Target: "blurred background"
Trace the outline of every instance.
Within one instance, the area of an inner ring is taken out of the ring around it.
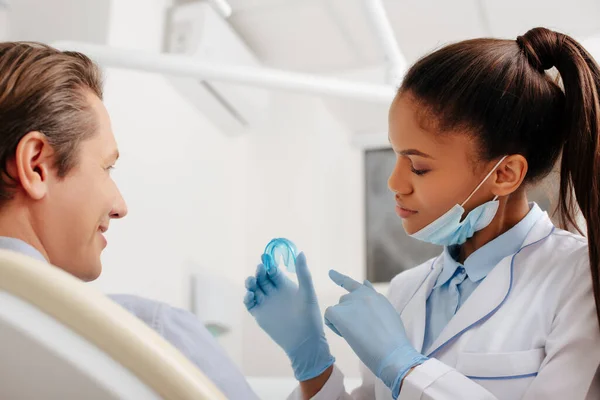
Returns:
[[[421,56],[447,43],[475,37],[515,38],[538,25],[573,35],[600,60],[600,1],[596,0],[463,0],[459,1],[425,0],[224,0],[216,1],[124,0],[0,0],[0,40],[30,40],[53,44],[63,41],[98,46],[88,54],[100,63],[105,73],[105,99],[122,156],[113,175],[129,205],[129,217],[111,224],[102,277],[92,284],[104,292],[137,294],[191,310],[202,318],[243,372],[258,385],[294,385],[286,357],[258,327],[242,306],[244,279],[254,271],[267,242],[274,237],[287,237],[306,253],[323,309],[335,303],[343,292],[327,279],[327,271],[333,267],[359,280],[370,278],[384,292],[390,277],[435,255],[440,249],[408,240],[394,212],[394,200],[385,183],[395,158],[387,143],[387,109],[404,70]],[[176,54],[201,63],[210,71],[205,78],[179,76],[152,69],[141,55]],[[340,368],[351,378],[358,378],[358,362],[344,341],[327,332]],[[530,193],[543,208],[551,209],[553,196],[551,180]],[[109,56],[115,48],[121,50],[118,57]]]

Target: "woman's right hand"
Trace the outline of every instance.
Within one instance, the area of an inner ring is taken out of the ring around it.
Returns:
[[[311,276],[307,266],[304,253],[300,253],[296,259],[296,272],[299,284],[295,283],[276,267],[272,268],[267,272],[263,264],[258,265],[256,276],[249,277],[246,281],[247,292],[244,301],[246,307],[262,329],[286,352],[292,364],[296,379],[301,382],[317,377],[333,364],[335,360],[331,354],[324,333],[323,319],[319,307]]]

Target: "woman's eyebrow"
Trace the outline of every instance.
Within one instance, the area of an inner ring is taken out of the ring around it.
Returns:
[[[434,160],[435,159],[431,156],[416,149],[407,149],[400,151],[396,151],[396,153],[402,156],[418,156]],[[388,140],[391,145],[391,139],[388,134]]]
[[[434,159],[433,157],[427,154],[415,149],[404,149],[406,150],[398,151],[397,153],[402,156],[418,156],[430,159]]]

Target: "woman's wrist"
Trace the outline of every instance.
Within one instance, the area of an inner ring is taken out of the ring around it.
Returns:
[[[308,400],[320,392],[331,376],[334,366],[332,365],[323,372],[323,373],[316,377],[305,381],[300,382],[300,386],[303,396],[303,400]]]

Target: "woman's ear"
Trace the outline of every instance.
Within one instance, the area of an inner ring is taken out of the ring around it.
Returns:
[[[18,143],[14,156],[7,161],[7,172],[17,183],[26,195],[35,200],[40,200],[47,194],[48,188],[48,180],[53,164],[53,151],[45,136],[40,132],[34,131],[26,134]]]
[[[527,173],[528,167],[527,159],[519,154],[509,156],[498,166],[493,174],[492,187],[492,193],[499,197],[506,196],[516,191],[521,187]]]

